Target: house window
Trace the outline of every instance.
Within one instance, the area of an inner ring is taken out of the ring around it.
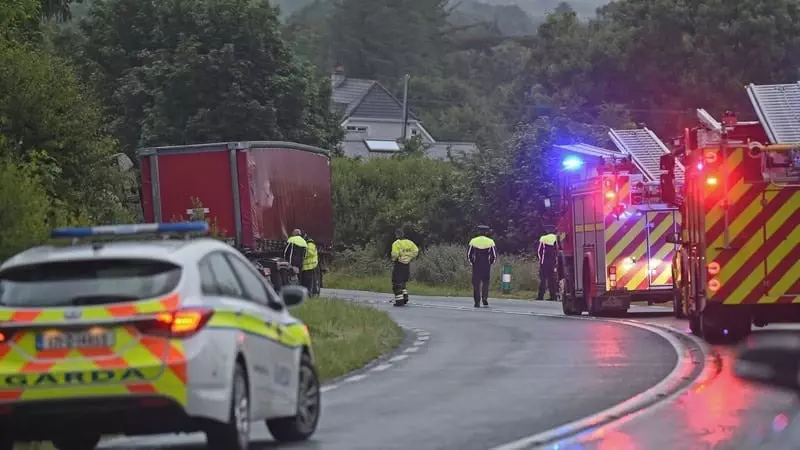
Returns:
[[[349,132],[363,133],[367,133],[368,129],[368,127],[364,126],[358,126],[348,125],[345,129]]]
[[[414,136],[418,135],[418,130],[416,129],[412,129],[411,132],[412,136]]]

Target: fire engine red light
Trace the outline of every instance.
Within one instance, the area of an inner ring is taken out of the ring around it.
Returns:
[[[708,177],[706,180],[707,185],[712,186],[716,186],[718,183],[718,179],[715,177]]]
[[[696,166],[698,171],[702,171],[704,167],[705,166],[701,163],[698,163]]]
[[[716,152],[712,151],[708,151],[706,152],[705,152],[704,156],[706,163],[711,164],[717,161],[717,156]]]
[[[721,286],[721,284],[718,280],[714,279],[713,279],[708,282],[708,287],[711,292],[715,292],[719,290]]]
[[[605,197],[609,199],[611,199],[615,198],[616,194],[612,191],[608,191],[605,193]]]
[[[714,261],[714,262],[709,263],[707,267],[708,273],[713,276],[718,274],[721,270],[721,267],[719,263]]]

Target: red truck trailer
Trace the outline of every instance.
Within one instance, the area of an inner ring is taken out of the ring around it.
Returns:
[[[231,243],[253,255],[266,267],[271,268],[272,284],[281,285],[286,281],[275,277],[289,266],[281,257],[287,236],[296,228],[303,230],[316,242],[320,252],[321,266],[329,260],[334,238],[330,156],[327,151],[315,147],[289,142],[265,141],[230,142],[145,148],[139,150],[142,187],[141,194],[145,221],[154,222],[180,220],[192,215],[199,200],[206,216]]]

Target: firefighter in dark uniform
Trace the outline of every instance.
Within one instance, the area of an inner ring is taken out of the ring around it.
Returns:
[[[469,244],[468,257],[472,270],[472,279],[474,304],[474,308],[478,308],[482,305],[488,307],[488,300],[491,266],[497,261],[497,256],[495,242],[488,236],[490,227],[483,225],[477,227],[477,235],[470,240]]]
[[[305,240],[302,236],[302,231],[298,229],[295,229],[287,241],[286,247],[284,251],[284,259],[289,262],[292,269],[291,283],[296,285],[299,281],[299,278],[302,268],[307,248],[307,244]]]
[[[391,247],[391,258],[393,262],[392,277],[392,288],[394,295],[394,306],[403,306],[409,302],[408,293],[406,285],[410,277],[410,262],[417,257],[419,250],[415,243],[408,239],[404,239],[404,234],[402,230],[397,230],[395,234],[396,238]]]
[[[549,289],[550,301],[556,301],[557,280],[556,267],[557,269],[558,239],[550,226],[546,230],[546,234],[540,237],[537,253],[539,260],[539,274],[540,282],[538,291],[537,300],[544,300],[545,289]]]

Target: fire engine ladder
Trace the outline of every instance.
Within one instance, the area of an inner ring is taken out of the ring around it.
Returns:
[[[784,144],[789,145],[800,144],[800,82],[790,84],[758,85],[751,84],[746,87],[747,92],[753,106],[772,144]]]
[[[610,129],[609,136],[615,145],[622,153],[630,155],[634,164],[641,172],[648,182],[655,183],[660,181],[660,156],[671,153],[662,141],[648,128],[641,129],[623,130]],[[684,166],[676,160],[675,167],[675,178],[676,184],[684,184]]]

